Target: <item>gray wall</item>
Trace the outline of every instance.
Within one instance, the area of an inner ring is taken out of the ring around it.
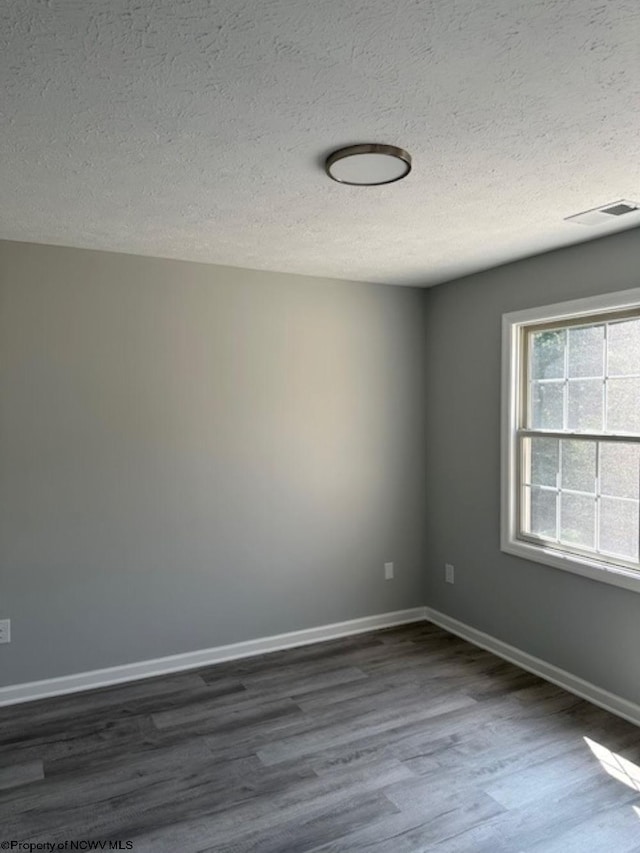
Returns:
[[[424,293],[418,290],[339,282],[97,252],[3,242],[0,255],[0,616],[12,618],[13,641],[0,649],[0,684],[4,685],[183,652],[419,605],[424,594]],[[384,582],[383,562],[396,562],[397,580]]]
[[[640,286],[640,231],[636,230],[529,259],[434,288],[425,294],[427,363],[427,526],[429,567],[426,594],[426,604],[631,700],[640,702],[640,595],[499,552],[500,454],[500,389],[501,315],[505,312]],[[455,565],[456,583],[452,586],[444,583],[444,561]]]

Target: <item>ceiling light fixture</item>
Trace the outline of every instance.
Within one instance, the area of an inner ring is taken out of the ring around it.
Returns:
[[[408,175],[411,170],[411,155],[405,150],[395,146],[380,144],[368,143],[354,145],[337,150],[328,156],[325,163],[325,170],[328,176],[339,183],[360,186],[373,186],[391,183],[402,179]]]

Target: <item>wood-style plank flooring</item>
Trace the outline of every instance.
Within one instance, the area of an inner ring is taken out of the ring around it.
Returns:
[[[427,623],[418,623],[120,686],[0,709],[0,840],[41,843],[86,840],[130,842],[134,853],[359,853],[522,853],[528,851],[551,853],[640,853],[640,732],[638,728]]]

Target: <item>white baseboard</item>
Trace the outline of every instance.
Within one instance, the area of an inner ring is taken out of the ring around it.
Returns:
[[[108,686],[201,667],[285,649],[413,622],[427,620],[464,639],[612,713],[640,726],[640,706],[614,694],[438,611],[428,607],[417,607],[267,637],[139,662],[0,688],[0,706],[4,706]]]
[[[640,726],[640,705],[634,703],[601,688],[545,661],[527,653],[496,638],[431,608],[425,607],[425,618],[448,631],[554,684],[620,717]]]
[[[273,636],[155,659],[26,683],[0,687],[0,706],[3,706],[92,689],[210,665],[222,662],[347,636],[382,628],[424,620],[424,607],[419,607],[405,610],[390,612]]]

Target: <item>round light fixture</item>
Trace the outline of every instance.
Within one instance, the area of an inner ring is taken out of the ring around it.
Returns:
[[[403,149],[389,145],[368,143],[349,146],[335,151],[326,158],[325,169],[328,176],[338,182],[351,185],[372,186],[391,183],[402,179],[408,175],[411,170],[411,155]]]

